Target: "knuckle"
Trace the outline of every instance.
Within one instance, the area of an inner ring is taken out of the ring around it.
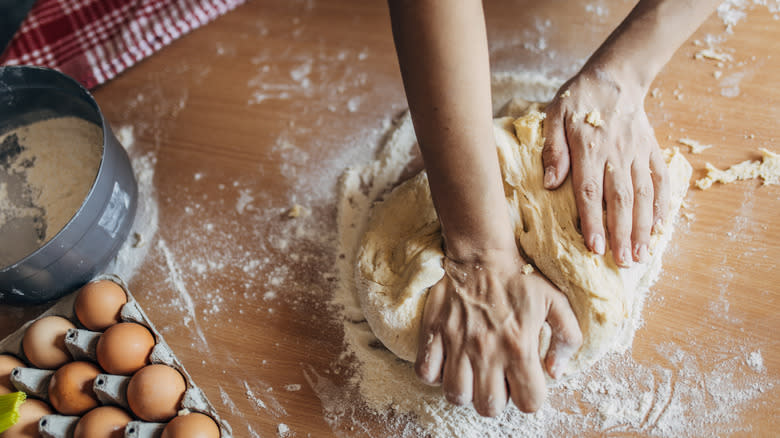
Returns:
[[[464,345],[466,345],[467,349],[471,351],[474,357],[481,358],[485,357],[492,352],[491,343],[485,336],[477,333],[468,333],[465,339]]]
[[[505,349],[509,355],[513,363],[519,362],[520,363],[528,363],[532,358],[532,354],[531,349],[525,346],[529,344],[525,339],[514,337],[506,340]]]
[[[653,187],[648,184],[639,184],[635,189],[635,196],[636,200],[641,201],[645,201],[652,200],[654,194]]]
[[[655,181],[656,184],[662,185],[667,184],[669,179],[667,170],[665,165],[659,165],[654,168],[652,173],[652,177]]]
[[[618,208],[629,208],[633,203],[633,196],[630,190],[623,186],[624,187],[616,187],[612,195],[612,200]]]
[[[588,178],[583,180],[579,187],[578,191],[584,201],[589,202],[594,202],[598,201],[601,193],[600,186],[596,180],[592,178]]]
[[[563,152],[561,148],[556,144],[551,141],[550,142],[546,142],[542,152],[542,156],[545,164],[550,165],[559,162],[563,157]]]

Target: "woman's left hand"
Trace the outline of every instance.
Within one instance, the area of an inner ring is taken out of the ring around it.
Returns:
[[[592,252],[605,254],[607,239],[617,264],[622,267],[630,266],[631,262],[644,262],[648,259],[650,234],[661,226],[669,205],[670,191],[666,165],[643,106],[646,90],[630,80],[625,81],[597,68],[586,68],[561,87],[553,101],[547,106],[544,127],[545,142],[543,153],[543,164],[545,168],[544,184],[547,189],[555,189],[563,183],[571,169],[574,193],[585,244]]]

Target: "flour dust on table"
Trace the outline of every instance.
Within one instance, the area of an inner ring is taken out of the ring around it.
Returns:
[[[647,287],[637,290],[633,308],[626,308],[630,315],[625,335],[612,346],[615,350],[584,371],[552,386],[547,401],[536,414],[525,414],[511,406],[497,418],[483,418],[470,406],[458,407],[447,403],[439,388],[432,388],[419,382],[410,363],[402,360],[383,346],[369,325],[360,304],[354,275],[358,251],[369,221],[372,204],[395,188],[412,158],[416,142],[410,117],[406,114],[396,120],[388,133],[375,161],[348,169],[343,175],[340,184],[338,219],[340,252],[338,258],[339,282],[331,304],[338,309],[343,326],[346,349],[335,366],[341,373],[323,375],[310,368],[305,370],[306,379],[322,402],[325,420],[340,436],[357,437],[373,432],[362,428],[366,418],[377,418],[385,433],[403,437],[428,436],[436,437],[465,436],[504,437],[570,436],[590,432],[644,432],[659,436],[676,436],[699,433],[706,426],[737,431],[746,429],[734,421],[741,406],[776,385],[757,364],[759,356],[741,346],[733,346],[733,357],[711,369],[700,364],[699,347],[695,345],[660,345],[658,354],[668,359],[661,365],[646,365],[633,359],[626,347],[631,345],[634,333],[643,323],[639,312],[647,294]],[[494,109],[496,115],[514,96],[536,102],[550,100],[562,81],[526,73],[495,76],[493,85]],[[720,394],[727,385],[733,389],[730,395],[713,399],[706,387]],[[511,134],[513,126],[507,122],[496,127]]]

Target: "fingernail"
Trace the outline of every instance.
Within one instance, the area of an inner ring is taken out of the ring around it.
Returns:
[[[605,251],[605,242],[603,237],[599,234],[595,234],[592,238],[591,243],[591,248],[596,254],[603,255]]]
[[[632,259],[631,252],[629,247],[623,247],[620,251],[619,257],[621,266],[624,267],[628,267],[632,264]]]
[[[639,244],[635,245],[635,258],[638,262],[642,263],[646,262],[649,255],[649,253],[648,248],[646,244]]]
[[[545,188],[551,188],[553,185],[555,181],[555,168],[552,166],[550,166],[545,169],[544,178],[544,184]]]

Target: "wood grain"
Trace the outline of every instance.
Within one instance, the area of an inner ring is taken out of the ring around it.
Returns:
[[[130,155],[155,157],[154,191],[159,207],[159,229],[141,269],[129,282],[132,291],[217,409],[232,424],[236,436],[276,436],[282,422],[298,436],[336,436],[324,416],[322,403],[303,375],[307,369],[339,383],[343,332],[328,301],[333,291],[336,181],[345,167],[372,159],[386,122],[406,107],[384,3],[378,0],[298,1],[253,1],[184,37],[94,92],[113,127],[133,126],[137,138]],[[687,200],[693,220],[682,219],[666,258],[664,270],[644,310],[646,325],[638,332],[633,349],[633,359],[644,365],[670,365],[666,345],[685,350],[706,371],[726,360],[744,361],[751,352],[760,351],[766,368],[762,376],[776,385],[780,376],[779,319],[780,188],[749,181],[702,191],[692,188]],[[778,151],[780,91],[775,85],[780,64],[775,42],[780,40],[780,23],[763,7],[753,7],[730,35],[715,15],[679,50],[654,83],[661,96],[647,99],[646,106],[661,146],[680,146],[676,140],[686,137],[714,146],[700,155],[687,155],[700,178],[705,161],[723,167],[758,156],[759,146]],[[602,2],[607,13],[586,12],[587,2],[496,1],[485,4],[494,71],[541,71],[560,78],[573,74],[631,6],[623,2]],[[751,436],[771,436],[778,428],[778,389],[773,389],[742,404],[733,426]],[[724,65],[692,57],[708,34],[724,38],[720,46],[735,58]],[[0,306],[0,338],[44,309]],[[370,417],[334,425],[340,436],[360,436],[361,427],[374,431],[374,436],[391,436],[378,418]],[[285,212],[296,203],[313,212],[303,235]],[[243,194],[252,198],[241,213],[237,207]],[[301,385],[301,390],[285,390],[286,385]],[[714,429],[701,431],[705,436],[720,433]],[[174,270],[182,281],[172,281]]]

